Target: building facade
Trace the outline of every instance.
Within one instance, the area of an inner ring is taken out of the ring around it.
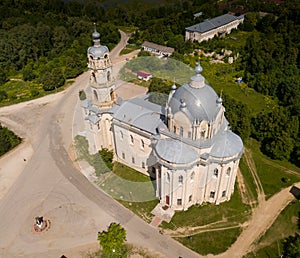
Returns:
[[[228,34],[230,33],[232,29],[237,29],[238,25],[243,22],[245,16],[241,16],[237,17],[233,15],[229,14],[225,14],[211,19],[208,19],[202,22],[186,28],[185,31],[185,40],[197,41],[200,42],[214,38],[215,36],[219,36],[223,35]]]
[[[143,41],[142,47],[144,51],[147,51],[161,57],[167,57],[171,56],[174,51],[175,51],[174,48],[160,45],[152,42],[145,41],[144,43]]]
[[[88,87],[88,98],[83,104],[86,116],[86,130],[89,140],[90,152],[94,153],[102,148],[107,148],[114,151],[115,158],[120,162],[131,167],[155,180],[155,192],[162,205],[166,205],[174,210],[187,210],[190,206],[206,202],[218,204],[229,200],[233,192],[240,159],[243,152],[243,144],[240,138],[230,130],[228,122],[224,116],[225,110],[222,104],[222,100],[209,85],[205,83],[205,79],[201,74],[202,70],[200,63],[195,69],[195,75],[191,77],[190,81],[177,88],[173,84],[166,105],[162,106],[149,102],[146,97],[130,99],[126,101],[116,101],[115,90],[113,80],[110,76],[112,67],[110,62],[108,49],[100,44],[100,37],[96,30],[93,34],[94,46],[88,49],[88,65],[90,72],[90,79]]]

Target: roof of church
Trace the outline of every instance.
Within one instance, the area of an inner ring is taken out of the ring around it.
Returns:
[[[200,73],[202,70],[200,63],[195,69],[196,75],[192,76],[190,83],[183,84],[182,86],[177,89],[169,101],[168,105],[171,109],[172,114],[174,114],[181,110],[188,116],[191,122],[195,120],[201,121],[204,120],[209,121],[213,121],[215,117],[218,113],[221,107],[218,103],[219,96],[216,93],[209,85],[204,82],[204,77]],[[184,107],[184,109],[181,108]]]
[[[164,109],[163,107],[145,100],[141,98],[136,98],[124,101],[118,109],[113,115],[114,119],[118,120],[125,123],[143,130],[156,135],[158,125],[162,123],[162,117],[164,114]]]
[[[219,130],[215,136],[209,139],[203,139],[195,141],[187,138],[183,138],[168,131],[168,129],[159,127],[158,132],[166,136],[173,141],[178,143],[165,143],[156,144],[154,148],[156,156],[168,162],[176,164],[184,164],[188,165],[188,163],[195,162],[201,157],[207,159],[211,159],[215,158],[219,160],[220,159],[234,157],[243,153],[243,144],[241,138],[230,130],[228,122],[225,117],[223,121]],[[195,149],[210,149],[210,151],[196,156],[192,153],[197,153]],[[171,145],[174,150],[170,150],[169,154],[166,153],[166,149],[169,148],[171,149]],[[158,140],[159,143],[162,140]],[[226,163],[226,160],[223,161]],[[191,157],[189,160],[189,156]]]
[[[198,156],[197,152],[191,147],[183,142],[178,140],[172,139],[168,138],[170,139],[159,139],[155,147],[155,154],[160,158],[169,162],[179,164],[187,164],[197,160]]]
[[[85,120],[88,120],[94,124],[95,124],[101,120],[101,117],[97,116],[98,115],[90,114],[92,115],[87,115],[89,116],[85,117]]]
[[[227,129],[224,130],[219,132],[214,138],[214,143],[212,148],[210,152],[210,156],[218,158],[224,158],[231,157],[243,152],[243,144],[241,138],[237,135],[227,128]]]
[[[202,22],[191,26],[186,28],[186,30],[191,31],[203,33],[209,31],[227,24],[238,19],[239,18],[235,16],[230,14],[226,14],[210,19],[208,19]]]
[[[102,45],[98,46],[92,46],[88,48],[88,54],[92,55],[94,59],[102,57],[104,57],[105,52],[106,53],[109,53],[109,50],[107,46],[103,46]]]

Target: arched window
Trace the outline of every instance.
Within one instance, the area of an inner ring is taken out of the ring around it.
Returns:
[[[195,176],[195,172],[192,172],[191,176],[190,177],[191,181],[193,181]]]
[[[145,145],[143,140],[141,138],[141,147],[143,150]]]
[[[173,132],[176,133],[176,126],[173,127]]]
[[[98,100],[98,95],[96,90],[94,90],[94,97],[97,102]]]
[[[109,82],[111,80],[110,71],[108,71],[107,74],[107,81]]]
[[[130,136],[130,143],[133,144],[134,142],[133,136],[131,134]]]
[[[178,178],[178,183],[182,184],[183,182],[183,176],[181,174]]]
[[[228,167],[226,173],[227,176],[230,176],[231,171],[231,167]]]
[[[170,182],[170,175],[167,171],[167,182]]]
[[[214,170],[214,176],[217,177],[218,177],[218,169],[216,167]]]
[[[184,132],[182,125],[180,128],[180,136],[184,137],[183,136],[183,130]]]
[[[201,137],[204,138],[205,136],[205,130],[202,130],[201,133]]]

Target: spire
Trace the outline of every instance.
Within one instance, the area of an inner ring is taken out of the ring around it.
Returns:
[[[223,105],[222,104],[222,100],[223,102],[222,98],[222,94],[223,90],[221,90],[220,92],[220,96],[216,99],[218,100],[216,101],[219,106]]]
[[[96,23],[94,23],[94,32],[92,34],[94,45],[95,46],[100,46],[100,34],[101,33],[97,32],[96,25]]]
[[[201,88],[205,86],[205,79],[201,74],[201,73],[203,70],[203,69],[200,64],[200,60],[198,63],[197,61],[197,66],[195,68],[195,75],[191,77],[191,79],[190,86],[194,88]]]

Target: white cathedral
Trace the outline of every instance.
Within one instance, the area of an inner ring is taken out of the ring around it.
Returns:
[[[90,75],[87,98],[82,105],[85,111],[86,131],[90,153],[95,153],[101,149],[106,148],[113,151],[116,160],[154,179],[156,183],[155,192],[161,204],[175,210],[187,210],[190,206],[206,202],[218,204],[229,200],[233,192],[240,159],[244,149],[241,138],[230,130],[229,124],[224,115],[225,109],[222,104],[222,100],[210,86],[206,84],[205,79],[201,74],[202,68],[199,64],[195,69],[195,75],[191,77],[189,81],[177,89],[173,84],[165,107],[150,102],[146,98],[135,98],[124,101],[118,100],[115,93],[115,83],[112,73],[112,65],[108,48],[100,44],[100,35],[95,28],[92,34],[94,45],[88,48],[87,52]]]

